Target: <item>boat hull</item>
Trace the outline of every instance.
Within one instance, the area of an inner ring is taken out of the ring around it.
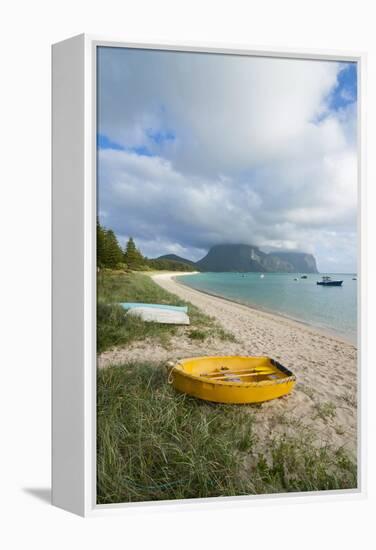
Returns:
[[[258,403],[267,401],[281,397],[291,392],[295,384],[296,379],[293,373],[272,359],[265,357],[252,357],[227,356],[223,357],[202,357],[186,359],[179,362],[170,369],[169,380],[177,390],[203,400],[219,403],[239,404]]]
[[[135,316],[140,318],[146,322],[153,322],[161,324],[188,325],[190,324],[190,320],[188,315],[183,311],[169,310],[164,308],[136,307],[128,310],[126,316]]]
[[[118,304],[126,310],[142,307],[147,308],[164,309],[174,311],[179,311],[187,313],[188,311],[188,307],[186,306],[176,306],[165,304],[161,304],[139,303],[135,303],[121,302]]]
[[[317,285],[324,286],[342,286],[343,281],[325,281],[327,282],[321,281],[317,281]]]

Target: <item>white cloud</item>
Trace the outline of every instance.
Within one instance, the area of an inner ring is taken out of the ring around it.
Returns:
[[[329,110],[327,99],[335,86],[341,65],[331,62],[238,57],[232,56],[115,50],[101,50],[99,132],[127,148],[146,147],[156,156],[146,157],[123,151],[101,150],[99,156],[99,203],[101,213],[120,236],[132,235],[155,255],[180,250],[196,256],[211,245],[220,242],[250,242],[266,248],[272,247],[311,250],[322,264],[333,254],[341,261],[350,263],[346,242],[355,238],[357,162],[355,145],[356,111],[354,106],[334,112]],[[169,131],[176,139],[157,140],[149,135]]]

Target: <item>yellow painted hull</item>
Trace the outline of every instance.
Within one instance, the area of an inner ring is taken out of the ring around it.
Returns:
[[[169,380],[178,391],[191,395],[197,398],[213,402],[238,404],[243,403],[258,403],[278,398],[291,392],[295,384],[296,379],[293,373],[269,357],[227,356],[215,357],[200,357],[184,359],[170,366],[169,371]]]

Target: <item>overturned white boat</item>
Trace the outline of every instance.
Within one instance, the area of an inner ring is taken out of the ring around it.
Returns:
[[[172,310],[164,308],[143,306],[139,307],[132,308],[127,311],[127,316],[138,316],[143,320],[147,322],[154,322],[162,324],[190,325],[190,321],[189,317],[186,312],[177,310]]]
[[[186,313],[188,312],[188,306],[177,306],[166,304],[143,303],[139,302],[121,302],[118,304],[126,310],[132,309],[137,307],[141,307],[166,309],[176,311],[182,311]]]

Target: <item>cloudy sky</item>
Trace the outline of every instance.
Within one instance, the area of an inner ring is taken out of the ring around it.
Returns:
[[[357,154],[356,141],[356,65],[332,62],[279,59],[101,47],[98,56],[98,210],[101,223],[114,230],[123,245],[130,235],[148,258],[172,252],[192,259],[200,259],[212,245],[222,243],[245,243],[258,245],[262,250],[297,250],[314,253],[321,271],[356,271]]]

